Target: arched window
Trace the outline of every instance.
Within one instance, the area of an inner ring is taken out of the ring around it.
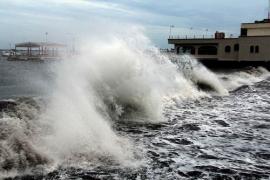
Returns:
[[[194,55],[195,53],[195,47],[191,46],[184,46],[183,49],[183,53],[186,54],[190,54]]]
[[[250,53],[254,53],[254,46],[250,46]]]
[[[225,52],[228,53],[232,52],[231,51],[231,46],[226,46],[225,48]]]
[[[214,46],[201,46],[198,50],[198,54],[201,55],[217,55],[217,48]]]
[[[234,51],[237,52],[238,52],[240,48],[239,45],[240,44],[235,44],[234,47]]]
[[[255,53],[259,53],[259,46],[256,46],[255,49]]]
[[[176,50],[177,54],[190,54],[194,55],[196,51],[195,47],[191,46],[180,46],[182,47],[177,47],[177,52]]]

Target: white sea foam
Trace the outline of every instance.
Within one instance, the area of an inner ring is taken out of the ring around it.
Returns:
[[[193,56],[187,55],[184,55],[176,57],[174,55],[173,59],[177,64],[181,71],[187,79],[190,79],[195,85],[202,84],[206,85],[215,92],[220,95],[229,95],[228,91],[223,85],[217,75],[208,69],[200,63]]]
[[[264,80],[270,77],[270,72],[266,69],[262,67],[255,68],[253,67],[248,67],[250,68],[239,70],[234,70],[230,72],[217,72],[217,75],[225,88],[230,91],[232,91],[242,86],[247,85],[253,85],[253,84]]]
[[[85,43],[78,56],[60,63],[57,69],[56,86],[47,109],[42,115],[43,121],[49,122],[52,127],[52,133],[43,139],[47,149],[44,149],[50,156],[61,164],[67,160],[71,162],[78,159],[92,161],[96,160],[99,157],[106,157],[124,165],[134,164],[134,152],[136,152],[129,140],[116,134],[111,127],[112,120],[131,121],[139,121],[157,123],[165,120],[163,117],[163,98],[176,93],[182,98],[195,98],[204,94],[197,90],[190,81],[185,79],[177,70],[176,66],[165,56],[161,55],[157,50],[151,47],[148,41],[145,37],[138,36],[130,39],[126,38],[112,37],[105,42]]]
[[[166,103],[172,98],[177,98],[181,100],[195,99],[205,96],[211,96],[211,92],[204,92],[196,87],[200,82],[212,88],[216,95],[228,95],[228,90],[248,82],[240,82],[245,79],[254,82],[269,74],[266,70],[261,68],[253,72],[238,72],[232,75],[222,74],[217,75],[201,65],[192,56],[174,56],[176,61],[166,55],[160,53],[143,34],[134,29],[124,35],[108,35],[102,40],[85,40],[78,56],[53,64],[52,72],[55,76],[55,86],[51,87],[45,103],[23,103],[15,109],[15,113],[7,113],[0,121],[0,135],[2,132],[2,140],[0,136],[0,171],[13,171],[19,169],[27,169],[48,164],[52,167],[86,163],[96,164],[108,161],[126,166],[137,166],[141,162],[131,140],[116,133],[111,126],[116,121],[135,121],[151,123],[158,123],[166,120],[163,116],[163,110]],[[240,76],[242,80],[235,79]]]

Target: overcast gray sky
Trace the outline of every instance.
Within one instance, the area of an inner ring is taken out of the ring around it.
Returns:
[[[230,34],[239,34],[240,22],[251,22],[255,20],[260,20],[267,17],[268,0],[0,0],[0,48],[7,48],[11,44],[24,41],[45,41],[45,32],[49,33],[48,37],[50,41],[68,42],[74,37],[81,38],[85,35],[90,34],[103,28],[103,33],[109,30],[107,26],[120,26],[122,29],[131,24],[144,26],[146,35],[152,40],[154,44],[160,47],[167,47],[167,38],[169,34],[169,26],[174,24],[173,35],[198,34],[205,34],[208,28],[208,34],[215,32],[217,30],[224,31]]]

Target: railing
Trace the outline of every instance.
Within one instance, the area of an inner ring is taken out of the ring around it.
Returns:
[[[176,35],[172,36],[172,35],[167,38],[169,39],[215,39],[214,35]],[[231,35],[228,37],[224,37],[227,39],[232,39],[237,37],[237,35]]]
[[[176,51],[173,49],[166,49],[168,48],[164,49],[161,48],[159,49],[161,53],[172,53]]]

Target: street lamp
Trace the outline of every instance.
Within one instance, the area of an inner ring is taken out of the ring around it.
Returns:
[[[192,39],[193,31],[193,27],[190,27],[190,35]],[[195,36],[195,35],[194,34],[194,36]]]
[[[206,29],[206,39],[208,37],[208,33],[209,29]]]
[[[172,28],[176,27],[174,25],[170,25],[170,36],[171,38]]]
[[[45,35],[45,40],[47,44],[48,41],[48,32],[46,32]]]
[[[68,45],[70,42],[70,53],[75,54],[76,50],[76,44],[77,38],[74,34],[70,33],[67,34],[68,38]]]
[[[268,14],[268,20],[270,20],[270,0],[269,1]]]

